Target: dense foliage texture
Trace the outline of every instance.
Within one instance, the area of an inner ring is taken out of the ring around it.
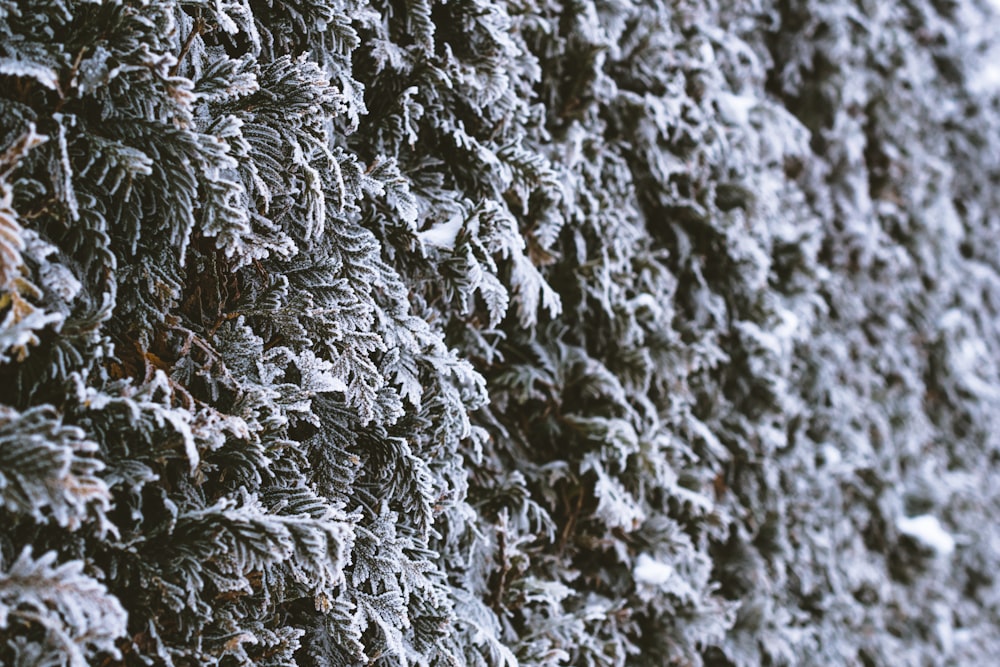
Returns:
[[[995,16],[984,0],[652,0],[0,0],[0,665],[421,665],[432,666],[897,665],[989,664],[1000,651],[1000,187],[1000,81],[983,64],[1000,58]]]

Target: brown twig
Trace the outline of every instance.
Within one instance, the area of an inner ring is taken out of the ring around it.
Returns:
[[[79,50],[66,80],[66,88],[72,88],[84,55],[87,50],[87,46],[83,46]],[[63,86],[60,85],[57,90],[59,97],[55,109],[56,113],[60,112],[67,99],[67,92],[63,90]]]
[[[194,39],[204,33],[206,25],[199,10],[199,12],[194,21],[191,32],[187,36],[175,63],[169,71],[169,76],[176,76],[180,66],[193,44]]]
[[[575,507],[571,507],[568,497],[566,500],[566,504],[568,512],[567,520],[561,531],[557,547],[557,553],[562,554],[567,546],[571,536],[575,530],[578,518],[582,512],[585,494],[582,488],[578,492],[576,499]]]
[[[507,552],[507,527],[506,514],[501,511],[500,518],[500,524],[497,528],[499,570],[496,573],[496,582],[491,593],[489,601],[490,606],[498,613],[502,612],[503,606],[503,599],[506,590],[508,575],[511,569],[511,564]]]

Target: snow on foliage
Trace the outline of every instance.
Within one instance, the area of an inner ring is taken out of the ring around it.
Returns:
[[[1000,114],[998,6],[990,0],[632,2],[624,0],[267,0],[0,0],[0,664],[421,666],[906,665],[987,664],[1000,649],[997,476],[1000,445]]]

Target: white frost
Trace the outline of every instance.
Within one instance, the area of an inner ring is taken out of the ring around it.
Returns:
[[[741,127],[748,127],[750,118],[750,111],[758,105],[758,99],[750,95],[738,95],[722,92],[717,94],[716,101],[719,111],[720,117],[729,124]]]
[[[897,527],[901,533],[905,534],[940,554],[946,556],[954,552],[956,542],[953,536],[943,529],[939,520],[931,515],[922,515],[914,517],[901,517],[897,522]]]
[[[842,455],[838,448],[831,444],[825,443],[820,447],[825,461],[830,467],[837,467],[842,461]]]
[[[670,565],[654,559],[646,554],[640,554],[634,569],[634,578],[636,582],[653,586],[657,586],[665,584],[674,574],[674,568]]]
[[[441,248],[454,249],[457,237],[464,224],[464,217],[460,214],[456,214],[450,220],[435,225],[427,230],[419,232],[418,235],[423,242]]]

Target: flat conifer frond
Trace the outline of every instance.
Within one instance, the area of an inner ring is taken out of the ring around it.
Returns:
[[[535,0],[0,0],[0,665],[553,667],[988,664],[1000,648],[997,569],[1000,384],[1000,190],[1000,38],[996,8],[983,0],[862,2]]]

